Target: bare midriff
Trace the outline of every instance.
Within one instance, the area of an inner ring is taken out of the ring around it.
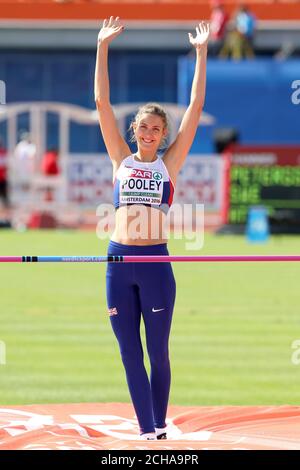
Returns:
[[[167,243],[166,222],[166,215],[159,209],[142,205],[136,204],[133,206],[122,206],[117,209],[115,215],[115,228],[111,237],[111,240],[121,244],[142,246]]]

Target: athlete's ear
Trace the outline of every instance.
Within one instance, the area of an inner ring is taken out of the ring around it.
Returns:
[[[168,129],[166,126],[163,130],[162,135],[160,142],[160,147],[161,145],[165,146],[167,137],[169,133]]]
[[[166,126],[163,130],[163,137],[166,137],[169,133],[169,131],[167,127]]]

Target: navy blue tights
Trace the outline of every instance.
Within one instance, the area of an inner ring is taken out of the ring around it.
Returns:
[[[128,386],[139,424],[141,433],[154,432],[154,427],[161,428],[165,426],[171,378],[168,344],[176,291],[176,286],[171,263],[108,263],[106,276],[107,300],[112,327],[119,344],[122,360],[125,368]],[[168,255],[167,244],[145,246],[125,245],[110,241],[108,255]],[[141,316],[143,316],[145,327],[147,349],[151,366],[150,382],[144,365],[140,329]]]

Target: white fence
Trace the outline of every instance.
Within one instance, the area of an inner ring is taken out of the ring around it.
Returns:
[[[11,201],[15,207],[24,212],[42,210],[59,213],[60,218],[68,217],[68,212],[76,211],[77,217],[81,216],[88,211],[95,214],[97,206],[102,203],[108,204],[113,202],[112,166],[107,154],[65,154],[60,159],[60,164],[62,171],[60,176],[47,177],[37,174],[33,175],[30,184],[25,186],[16,174],[10,173],[10,193]],[[212,214],[218,218],[222,207],[223,183],[223,159],[218,155],[190,155],[187,159],[182,170],[178,176],[174,196],[174,202],[182,204],[204,204],[205,216]]]

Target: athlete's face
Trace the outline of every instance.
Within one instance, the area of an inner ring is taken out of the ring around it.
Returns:
[[[150,150],[155,153],[160,145],[162,140],[167,133],[164,123],[161,117],[154,114],[144,113],[140,118],[138,122],[134,124],[134,128],[137,144],[141,148],[144,150]]]

